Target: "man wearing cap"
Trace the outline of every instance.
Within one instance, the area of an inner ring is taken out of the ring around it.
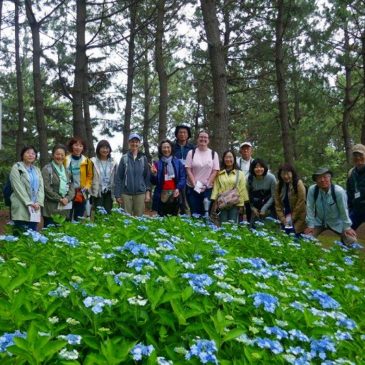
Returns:
[[[247,142],[243,142],[240,146],[240,150],[239,151],[241,155],[242,156],[237,159],[237,165],[240,170],[243,171],[247,180],[249,173],[251,162],[253,161],[252,154],[253,150],[252,145],[250,142],[246,141]]]
[[[196,147],[191,143],[188,142],[191,137],[191,130],[189,126],[185,125],[176,126],[174,134],[175,134],[176,140],[173,146],[173,155],[182,162],[185,167],[186,158],[189,151]],[[186,198],[186,187],[181,191],[180,198],[180,214],[187,214],[188,206]]]
[[[150,170],[146,156],[142,153],[139,150],[141,143],[141,137],[135,133],[131,133],[128,140],[129,151],[125,154],[121,158],[115,178],[115,192],[114,192],[117,202],[122,205],[123,209],[128,213],[134,216],[140,216],[144,214],[145,202],[149,202],[151,198]]]
[[[352,149],[352,153],[353,163],[354,167],[350,170],[347,182],[347,188],[348,204],[350,215],[352,222],[352,227],[355,231],[365,220],[365,146],[361,144],[355,144]]]
[[[351,227],[351,222],[347,207],[347,199],[346,192],[338,185],[332,184],[332,173],[327,167],[321,167],[312,176],[313,181],[317,184],[311,186],[308,190],[307,201],[307,212],[306,216],[307,228],[304,233],[316,237],[326,230],[330,230],[340,235],[342,242],[347,245],[355,242],[357,238],[356,233]]]
[[[239,169],[243,172],[247,181],[249,174],[249,172],[251,164],[254,159],[252,157],[253,148],[251,143],[247,141],[244,141],[240,146],[240,150],[239,150],[241,157],[237,157],[237,165]],[[251,207],[248,201],[244,204],[245,210],[245,215],[240,215],[239,217],[239,221],[241,222],[246,219],[249,223],[251,220]]]

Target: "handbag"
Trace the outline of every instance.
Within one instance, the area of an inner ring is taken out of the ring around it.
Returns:
[[[225,209],[229,209],[239,203],[240,199],[239,193],[237,188],[239,177],[239,171],[237,171],[235,184],[233,189],[231,189],[222,193],[218,195],[217,202],[218,209],[222,210]]]
[[[83,203],[86,199],[83,193],[80,188],[77,188],[75,191],[75,193],[74,202],[79,203]]]

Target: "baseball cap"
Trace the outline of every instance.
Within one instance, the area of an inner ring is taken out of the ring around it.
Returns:
[[[252,147],[252,144],[250,142],[246,141],[244,142],[240,145],[240,148],[244,147],[242,146],[247,146]]]
[[[128,141],[131,141],[133,139],[139,139],[137,140],[141,141],[141,137],[136,133],[133,133],[129,135]]]
[[[353,155],[355,153],[359,153],[363,155],[364,157],[365,153],[365,146],[362,144],[356,144],[352,147],[352,151]]]

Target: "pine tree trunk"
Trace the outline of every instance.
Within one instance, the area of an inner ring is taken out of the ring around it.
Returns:
[[[33,59],[33,82],[35,106],[35,115],[36,121],[39,140],[40,161],[42,168],[48,161],[48,151],[47,134],[44,116],[44,101],[42,91],[41,69],[40,62],[41,53],[40,34],[40,24],[36,20],[32,8],[32,4],[31,0],[25,0],[26,7],[26,11],[28,22],[31,28],[32,37],[33,53],[32,57]]]
[[[290,133],[288,106],[288,102],[285,77],[286,75],[284,64],[283,38],[285,29],[284,8],[284,0],[278,0],[276,3],[277,7],[276,30],[275,53],[276,76],[277,78],[278,102],[280,123],[284,155],[285,162],[292,164],[295,162],[293,158],[294,154],[293,142]]]
[[[83,89],[83,101],[84,119],[87,139],[86,140],[87,145],[88,149],[88,156],[91,157],[95,156],[95,150],[93,142],[93,136],[91,122],[90,114],[89,97],[89,84],[87,74],[88,76],[88,60],[86,57],[85,72],[84,82]]]
[[[14,1],[15,8],[14,17],[15,39],[15,56],[16,72],[17,94],[18,116],[18,125],[16,141],[16,159],[18,159],[20,155],[21,150],[24,145],[24,91],[22,73],[22,62],[20,57],[19,22],[19,0]]]
[[[351,136],[349,130],[349,125],[351,114],[352,103],[351,100],[352,78],[352,67],[350,63],[350,53],[349,34],[347,25],[346,23],[344,31],[344,39],[345,61],[345,92],[343,104],[342,130],[347,162],[349,166],[351,162],[351,149],[352,145]]]
[[[83,93],[86,62],[86,44],[85,40],[86,24],[86,0],[78,0],[76,8],[77,13],[76,16],[76,46],[75,65],[74,84],[72,93],[73,99],[72,105],[73,107],[73,132],[74,136],[77,136],[87,141],[87,136],[84,116],[83,103]]]
[[[160,141],[166,138],[167,130],[167,112],[168,90],[168,80],[166,71],[164,63],[163,50],[164,24],[165,6],[165,0],[158,0],[157,5],[157,24],[156,31],[155,52],[155,56],[156,70],[158,74],[159,82],[159,125],[158,140]]]
[[[365,104],[365,29],[362,33],[361,37],[362,51],[361,53],[362,57],[362,66],[363,76],[362,80],[363,84],[363,101]],[[363,118],[361,134],[361,143],[365,145],[365,107],[364,105],[363,112]]]
[[[144,69],[144,106],[143,129],[143,144],[145,153],[148,161],[152,161],[152,157],[150,152],[148,139],[150,127],[150,116],[149,118],[150,110],[150,102],[151,104],[150,89],[149,76],[150,74],[149,69],[148,50],[147,47],[145,52]],[[146,40],[147,45],[148,40]]]
[[[135,60],[135,36],[136,26],[137,6],[137,2],[133,1],[130,6],[130,26],[129,28],[130,34],[128,46],[128,55],[127,78],[126,103],[124,123],[123,130],[123,148],[122,152],[125,153],[128,151],[128,138],[131,131],[131,120],[132,108],[133,88],[135,68],[134,64]]]
[[[201,6],[208,45],[209,58],[210,62],[213,86],[213,91],[214,113],[213,118],[210,122],[210,125],[212,133],[212,147],[221,157],[228,144],[228,139],[229,135],[228,122],[229,117],[228,113],[227,84],[227,78],[225,66],[225,51],[220,38],[219,24],[217,17],[215,0],[201,0]]]

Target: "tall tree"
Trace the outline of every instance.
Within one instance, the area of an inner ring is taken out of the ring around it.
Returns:
[[[285,161],[291,164],[294,162],[294,151],[293,142],[290,133],[288,106],[288,100],[286,86],[286,72],[284,62],[283,37],[286,29],[286,25],[288,21],[285,17],[285,0],[277,0],[276,3],[277,16],[276,21],[275,57],[276,73],[276,78],[278,94],[278,102],[280,123],[281,127],[282,141]],[[290,16],[288,13],[286,16]]]
[[[228,110],[227,87],[227,79],[225,63],[225,50],[221,41],[220,36],[219,24],[217,14],[216,4],[215,0],[201,0],[201,7],[204,23],[204,27],[208,45],[208,51],[212,77],[214,112],[213,120],[209,122],[213,134],[212,143],[213,148],[221,155],[227,147],[229,134],[228,129]]]
[[[126,101],[124,122],[123,131],[123,153],[126,153],[128,150],[128,137],[130,133],[131,129],[132,104],[133,90],[133,86],[135,70],[135,39],[136,35],[137,13],[137,9],[138,1],[136,0],[130,4],[129,13],[129,32],[128,51],[127,74],[127,80]]]
[[[159,82],[159,122],[158,137],[159,141],[166,138],[167,128],[167,114],[168,92],[168,78],[165,66],[163,51],[164,28],[165,6],[165,0],[157,0],[157,19],[155,41],[155,56],[156,70],[158,74]]]
[[[24,144],[24,93],[22,69],[22,63],[20,55],[20,39],[19,35],[20,31],[19,20],[19,0],[15,0],[14,3],[15,7],[14,16],[15,44],[15,59],[16,71],[17,93],[18,115],[18,127],[16,141],[16,159],[19,156]]]
[[[86,0],[78,0],[76,3],[76,46],[75,61],[74,82],[72,90],[73,121],[73,131],[74,135],[80,137],[86,141],[87,137],[84,115],[83,100],[83,92],[85,85],[87,63],[86,50]]]

